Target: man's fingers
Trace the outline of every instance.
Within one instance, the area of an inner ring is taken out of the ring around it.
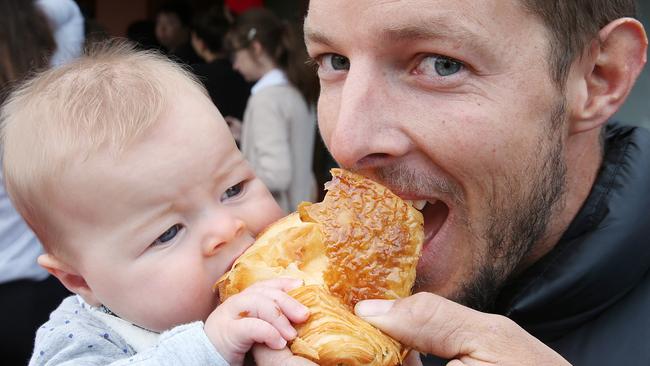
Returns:
[[[451,359],[459,355],[468,354],[474,351],[473,345],[475,340],[486,336],[486,332],[482,330],[484,325],[483,319],[478,315],[489,316],[430,293],[420,293],[397,301],[377,300],[370,300],[359,302],[355,308],[356,314],[399,341],[421,352],[431,353],[441,357]]]
[[[253,346],[253,353],[257,366],[318,366],[318,365],[308,360],[298,356],[293,355],[289,349],[285,348],[281,350],[274,350],[260,344]]]
[[[423,366],[420,356],[419,352],[415,351],[416,350],[411,350],[408,354],[404,361],[403,365],[406,366]]]
[[[457,360],[452,360],[445,365],[447,366],[466,366],[462,361],[455,359]]]

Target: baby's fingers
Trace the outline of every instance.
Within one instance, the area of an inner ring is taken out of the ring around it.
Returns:
[[[248,289],[267,288],[273,288],[284,291],[288,291],[301,286],[303,283],[303,281],[299,279],[285,277],[276,278],[262,281],[256,283],[250,286]]]
[[[282,349],[286,346],[287,341],[275,327],[263,320],[255,318],[244,318],[237,321],[235,326],[223,331],[231,332],[232,339],[244,340],[245,344],[238,345],[246,349],[250,349],[254,343],[259,343],[264,344],[269,348],[277,350]]]
[[[301,280],[286,278],[275,279],[259,282],[248,288],[244,292],[256,297],[261,296],[269,298],[276,302],[279,307],[281,312],[292,322],[297,323],[303,323],[309,316],[309,308],[305,306],[286,293],[286,292],[303,284]]]
[[[308,309],[285,293],[279,290],[268,288],[259,288],[245,293],[243,293],[239,296],[231,298],[231,309],[236,312],[236,316],[258,318],[267,322],[277,329],[286,340],[291,340],[295,338],[296,332],[289,320],[304,321],[308,315]]]

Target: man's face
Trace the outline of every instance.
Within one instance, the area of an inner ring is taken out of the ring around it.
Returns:
[[[309,55],[318,62],[321,92],[318,108],[321,133],[334,158],[343,166],[383,182],[404,199],[429,201],[424,209],[426,241],[418,268],[417,290],[432,291],[479,308],[489,307],[494,294],[507,278],[543,239],[549,219],[561,200],[564,181],[564,100],[549,77],[546,30],[540,20],[523,10],[516,1],[432,0],[381,1],[313,0],[304,27]]]

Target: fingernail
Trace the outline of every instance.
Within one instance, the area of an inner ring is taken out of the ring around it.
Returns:
[[[356,304],[355,308],[355,312],[357,316],[364,317],[379,316],[388,313],[394,304],[394,300],[364,300]]]
[[[285,288],[287,291],[290,290],[300,287],[303,285],[304,281],[300,279],[290,278],[286,278],[290,281],[289,282]]]
[[[310,315],[310,311],[309,307],[306,306],[301,304],[300,313],[300,314],[302,317],[306,317]]]

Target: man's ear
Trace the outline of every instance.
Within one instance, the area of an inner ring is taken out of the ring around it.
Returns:
[[[68,290],[81,296],[88,304],[96,306],[102,304],[96,298],[92,290],[87,283],[83,276],[78,273],[75,268],[67,264],[56,256],[52,254],[43,254],[38,257],[38,263],[51,274],[57,278]]]
[[[610,23],[599,32],[598,39],[593,42],[588,52],[574,66],[577,70],[577,75],[570,75],[567,87],[568,96],[573,98],[571,105],[571,134],[578,133],[601,127],[623,104],[646,62],[648,41],[642,24],[637,20],[630,18],[621,18]]]

